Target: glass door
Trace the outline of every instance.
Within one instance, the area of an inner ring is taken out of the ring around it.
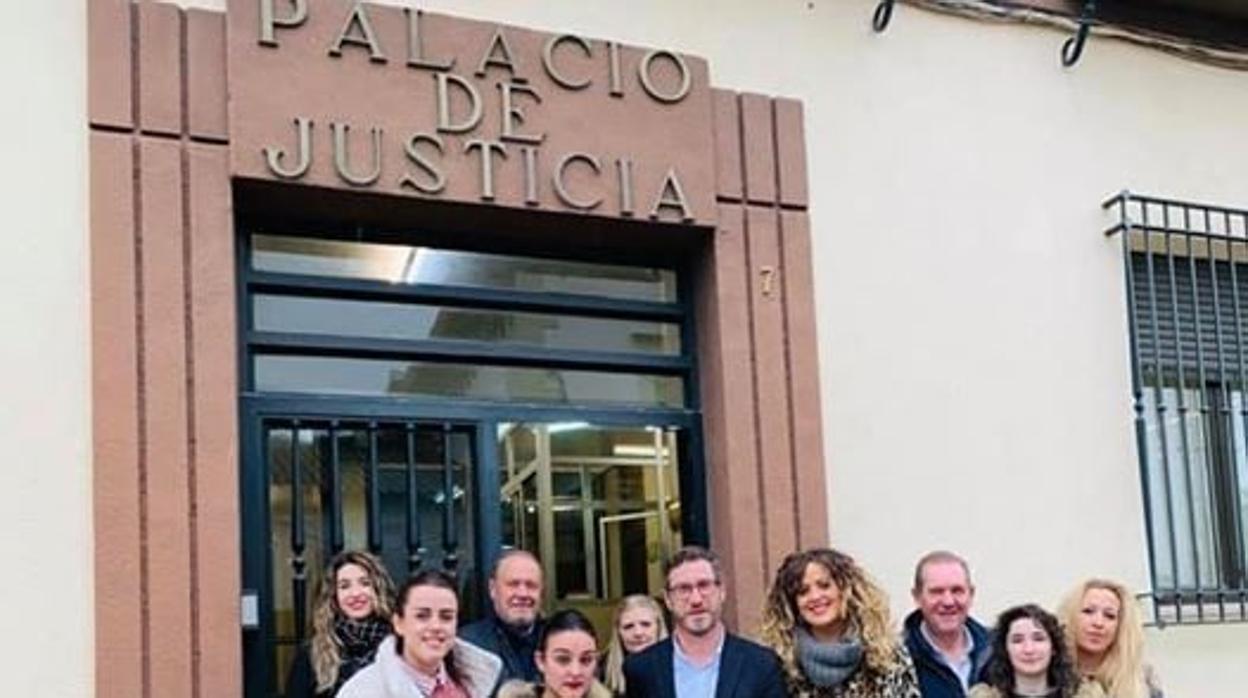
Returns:
[[[682,542],[679,475],[678,430],[670,426],[616,426],[567,421],[563,422],[508,422],[497,425],[504,545],[530,550],[543,562],[547,608],[574,606],[585,612],[605,631],[615,604],[622,596],[635,593],[658,595],[662,589],[662,561]]]

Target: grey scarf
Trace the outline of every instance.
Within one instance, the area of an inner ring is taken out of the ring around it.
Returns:
[[[841,642],[822,642],[816,639],[804,628],[795,628],[795,637],[797,641],[796,652],[798,663],[805,677],[813,684],[820,687],[836,687],[843,683],[858,669],[863,657],[862,643],[857,638],[849,638]]]

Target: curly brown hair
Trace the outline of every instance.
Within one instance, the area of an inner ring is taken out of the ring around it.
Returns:
[[[800,668],[797,662],[795,628],[804,626],[796,602],[807,566],[816,564],[826,569],[841,592],[843,609],[849,627],[863,643],[865,669],[873,673],[882,673],[891,669],[896,661],[898,641],[892,629],[886,594],[849,555],[830,548],[817,548],[791,553],[781,564],[768,594],[760,636],[763,642],[777,652],[792,678],[800,678]]]
[[[1006,609],[998,618],[992,640],[992,651],[984,672],[984,681],[998,690],[1004,695],[1013,695],[1015,687],[1015,671],[1009,656],[1008,646],[1011,626],[1018,620],[1030,619],[1048,635],[1052,650],[1047,676],[1049,686],[1057,691],[1057,698],[1068,698],[1076,694],[1079,683],[1079,676],[1073,665],[1058,618],[1035,604],[1025,604]]]

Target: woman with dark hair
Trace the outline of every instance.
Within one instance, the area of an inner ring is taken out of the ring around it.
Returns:
[[[400,589],[392,618],[393,634],[382,642],[377,651],[375,662],[359,672],[342,687],[336,698],[488,698],[498,681],[503,664],[498,657],[457,637],[458,613],[457,589],[452,578],[442,571],[428,570],[414,575]]]
[[[287,678],[286,698],[332,698],[353,674],[372,662],[378,646],[389,633],[393,584],[381,561],[376,557],[364,551],[344,551],[332,557],[321,578],[312,614],[310,640],[298,653]]]
[[[828,547],[791,553],[781,564],[768,596],[763,618],[762,641],[779,655],[784,666],[789,695],[802,698],[919,698],[920,692],[912,660],[892,629],[886,595],[851,557]]]
[[[984,673],[984,682],[973,686],[967,698],[1104,698],[1105,694],[1098,684],[1092,681],[1081,681],[1073,665],[1057,618],[1033,603],[1008,608],[998,619],[992,642],[992,653]]]
[[[598,660],[596,632],[588,619],[577,610],[563,610],[555,613],[548,619],[539,637],[535,659],[542,678],[541,684],[531,684],[516,680],[507,682],[499,691],[498,698],[611,698],[611,691],[596,680]]]

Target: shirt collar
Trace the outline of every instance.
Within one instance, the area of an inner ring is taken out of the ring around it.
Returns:
[[[430,697],[439,685],[451,683],[446,670],[444,661],[439,666],[436,675],[432,676],[420,671],[413,667],[400,657],[401,664],[420,692],[422,696]]]
[[[675,633],[672,634],[672,642],[674,655],[680,661],[691,666],[700,667],[704,667],[718,662],[722,653],[727,633],[726,629],[721,623],[718,628],[719,634],[719,638],[714,652],[710,660],[705,663],[700,664],[692,660],[683,650],[680,645],[679,636]]]
[[[933,635],[930,630],[926,621],[920,621],[920,631],[923,636],[936,652],[942,657],[949,659],[947,656],[936,642]],[[962,627],[966,653],[963,661],[970,657],[973,650],[973,636],[965,623]]]

